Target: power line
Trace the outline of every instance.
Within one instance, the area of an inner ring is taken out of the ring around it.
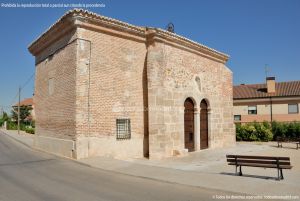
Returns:
[[[33,73],[27,80],[22,86],[21,84],[21,89],[25,88],[26,85],[30,82],[33,77],[34,77],[35,73]]]
[[[24,81],[24,84],[20,86],[20,90],[24,89],[30,81],[31,81],[35,74],[35,71],[26,81],[25,83]],[[19,89],[18,87],[18,91],[10,103],[12,104],[10,104],[11,106],[10,107],[14,105],[16,101],[17,97],[18,97],[20,92],[19,93]],[[7,108],[9,107],[8,105]]]
[[[13,105],[14,104],[16,99],[18,96],[18,91],[15,96],[10,103],[12,103],[9,105]]]

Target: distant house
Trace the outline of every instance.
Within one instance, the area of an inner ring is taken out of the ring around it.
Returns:
[[[256,121],[258,122],[269,121],[269,122],[274,121],[283,122],[300,121],[299,107],[300,103],[300,81],[278,82],[277,84],[275,81],[275,77],[266,77],[266,84],[251,84],[247,85],[243,84],[242,85],[234,86],[233,92],[234,92],[233,98],[234,110],[234,117],[235,123],[239,122],[244,123]]]
[[[32,108],[30,116],[25,120],[34,120],[35,118],[35,114],[34,107],[33,98],[25,98],[27,99],[22,99],[24,100],[20,101],[20,106],[28,106]],[[17,111],[18,103],[16,103],[16,104],[12,106],[15,111]]]

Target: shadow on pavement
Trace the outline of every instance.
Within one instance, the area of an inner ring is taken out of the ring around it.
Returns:
[[[277,177],[262,176],[256,175],[242,174],[244,175],[240,177],[244,177],[255,178],[261,179],[270,180],[277,180]],[[239,176],[235,174],[236,173],[221,172],[220,174],[224,175]]]

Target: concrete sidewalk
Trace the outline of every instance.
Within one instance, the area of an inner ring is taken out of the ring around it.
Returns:
[[[83,163],[92,167],[139,177],[192,186],[226,191],[238,193],[243,193],[251,195],[282,196],[294,196],[300,201],[300,150],[296,150],[294,144],[286,144],[285,148],[277,148],[275,143],[237,143],[237,147],[223,149],[207,150],[191,153],[185,157],[176,157],[159,160],[135,159],[125,161],[106,157],[97,157],[78,160],[78,162]],[[277,169],[270,169],[243,167],[243,177],[233,175],[236,167],[226,165],[225,154],[242,154],[280,156],[290,156],[293,167],[293,170],[283,170],[285,179],[280,181],[275,180],[277,175]],[[28,134],[22,135],[18,135],[12,131],[3,131],[8,135],[32,147],[33,136]]]
[[[29,134],[24,131],[20,131],[20,134],[18,134],[18,131],[14,130],[10,130],[0,129],[0,131],[1,131],[17,141],[29,147],[33,147],[34,140],[34,136],[33,134]]]
[[[92,166],[103,169],[136,176],[159,180],[169,182],[205,188],[221,190],[238,193],[243,193],[251,195],[275,195],[282,196],[289,195],[296,196],[299,200],[300,192],[300,157],[299,159],[300,150],[286,148],[282,149],[276,148],[274,143],[252,144],[254,143],[238,143],[235,148],[202,151],[189,154],[189,156],[180,158],[176,157],[163,160],[148,160],[144,159],[127,161],[123,161],[109,158],[101,157],[82,159],[79,161]],[[277,169],[270,169],[243,167],[243,177],[234,175],[235,167],[227,165],[225,157],[226,154],[242,154],[280,156],[287,156],[291,157],[292,165],[294,166],[292,170],[283,170],[285,179],[280,181],[276,181]]]

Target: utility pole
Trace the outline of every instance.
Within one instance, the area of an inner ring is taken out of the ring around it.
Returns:
[[[19,98],[18,103],[18,134],[20,134],[20,98],[21,94],[20,96],[21,92],[21,87],[19,87],[18,96],[18,100]]]

